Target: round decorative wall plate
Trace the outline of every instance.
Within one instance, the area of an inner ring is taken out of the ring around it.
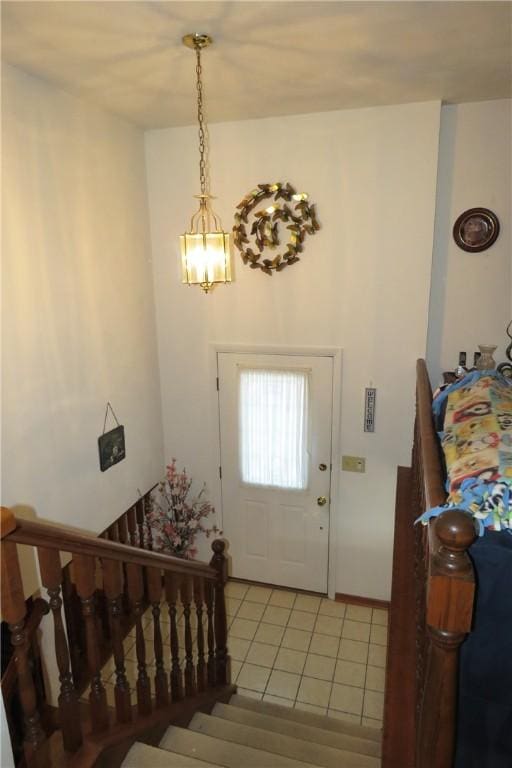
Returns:
[[[259,269],[270,276],[274,271],[278,272],[300,260],[299,254],[303,251],[304,240],[307,234],[313,235],[320,227],[316,218],[315,206],[309,203],[307,193],[298,193],[288,182],[260,184],[245,196],[238,206],[233,229],[235,245],[241,253],[242,261],[253,269]],[[288,231],[288,239],[281,250],[280,227]],[[255,211],[262,202],[271,199],[271,203]],[[271,252],[267,258],[262,258],[266,250]],[[250,224],[250,232],[246,232]],[[252,220],[251,226],[249,220],[250,216]]]
[[[460,248],[469,252],[479,252],[488,249],[496,240],[499,234],[500,228],[499,222],[497,217],[491,210],[484,208],[471,208],[462,213],[457,219],[453,228],[453,234],[455,241]]]

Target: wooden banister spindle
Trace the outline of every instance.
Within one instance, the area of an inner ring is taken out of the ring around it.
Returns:
[[[145,525],[146,543],[146,548],[151,551],[153,550],[153,543],[152,528],[149,515],[151,511],[151,506],[149,496],[145,496],[143,499],[143,504]]]
[[[208,687],[214,687],[216,683],[215,645],[214,620],[214,584],[209,580],[205,582],[205,597],[207,616],[207,643],[208,649],[207,672]]]
[[[137,546],[137,529],[136,512],[135,507],[131,507],[126,513],[128,533],[129,535],[129,544],[132,546]]]
[[[128,584],[128,592],[130,601],[136,622],[136,652],[138,668],[137,688],[138,710],[141,715],[151,713],[151,690],[149,678],[146,669],[146,661],[145,642],[142,624],[142,616],[144,612],[144,584],[142,571],[141,567],[132,563],[127,563],[126,565]]]
[[[86,636],[87,660],[90,678],[90,690],[89,699],[91,722],[93,732],[100,732],[108,728],[108,713],[106,697],[106,692],[101,680],[100,657],[100,652],[97,631],[96,612],[94,595],[95,591],[95,560],[91,556],[76,554],[73,559],[77,592],[81,600],[83,617],[85,622]]]
[[[23,744],[26,762],[39,768],[49,768],[49,759],[47,745],[37,709],[36,693],[28,658],[29,644],[25,629],[26,607],[16,545],[5,538],[17,525],[11,510],[1,507],[1,583],[2,617],[8,624],[11,635],[19,687],[19,692],[25,725],[24,744]]]
[[[214,554],[211,560],[210,564],[217,572],[217,578],[214,589],[215,597],[215,634],[216,648],[215,652],[216,670],[216,681],[217,685],[227,685],[230,681],[230,660],[227,647],[227,619],[225,601],[224,588],[227,581],[227,562],[224,552],[226,543],[222,540],[218,539],[212,542],[212,549]]]
[[[179,660],[179,641],[177,623],[176,617],[177,615],[178,579],[178,575],[165,572],[165,590],[169,613],[170,623],[171,666],[170,679],[171,693],[172,701],[180,701],[183,697],[183,683]]]
[[[145,524],[144,503],[143,499],[139,499],[136,503],[135,509],[137,526],[138,538],[138,547],[144,549],[145,547]]]
[[[136,539],[135,512],[133,508],[130,508],[118,521],[118,526],[120,543],[136,546]],[[126,627],[125,622],[130,612],[130,606],[126,589],[125,590],[122,595],[123,629]],[[124,563],[123,566],[124,584],[127,585],[126,571]],[[130,520],[130,512],[134,511],[131,517],[132,523]],[[133,529],[130,527],[133,523]]]
[[[207,671],[204,652],[205,646],[204,642],[203,621],[203,606],[205,599],[204,581],[202,577],[194,577],[194,598],[196,607],[197,625],[197,663],[196,667],[197,683],[197,688],[198,692],[206,691],[207,683]]]
[[[62,618],[62,600],[61,595],[62,569],[59,551],[45,548],[38,548],[38,555],[42,584],[48,590],[49,602],[53,617],[55,653],[59,672],[60,690],[58,698],[59,718],[62,734],[64,749],[69,752],[75,752],[82,745],[82,735],[78,701],[73,682],[70,666],[70,658],[68,644]]]
[[[433,528],[440,546],[432,557],[428,579],[427,614],[426,621],[430,640],[420,716],[416,768],[451,768],[453,761],[456,715],[458,659],[458,650],[471,626],[474,591],[474,580],[471,562],[466,550],[477,537],[472,515],[456,510],[446,510],[436,520]]]
[[[117,521],[118,537],[118,542],[125,544],[130,544],[129,539],[127,527],[127,523],[126,516],[122,515]]]
[[[122,566],[120,562],[104,559],[102,562],[103,566],[104,586],[108,607],[116,679],[114,690],[117,723],[126,723],[131,721],[131,705],[129,684],[126,675],[121,621],[123,613],[123,589]]]
[[[186,696],[193,696],[196,692],[195,672],[193,654],[193,641],[191,623],[191,605],[193,590],[193,585],[192,578],[188,576],[183,576],[181,582],[181,597],[183,608],[185,634],[185,654],[186,654],[184,675],[185,679],[185,692]]]
[[[163,654],[163,647],[160,623],[160,602],[162,594],[162,576],[160,568],[147,568],[147,575],[148,595],[152,608],[154,644],[156,672],[155,673],[155,694],[157,707],[161,707],[166,706],[169,702],[169,681],[164,667]]]
[[[112,541],[117,542],[120,540],[119,537],[117,521],[115,521],[115,522],[111,524],[108,530],[109,535],[109,539]]]

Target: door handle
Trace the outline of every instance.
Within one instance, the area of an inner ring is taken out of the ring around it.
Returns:
[[[319,496],[317,499],[317,505],[319,506],[323,506],[327,504],[327,498],[324,496]]]

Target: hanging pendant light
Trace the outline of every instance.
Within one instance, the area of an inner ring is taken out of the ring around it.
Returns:
[[[212,39],[206,34],[190,34],[183,37],[183,42],[186,46],[195,50],[197,61],[196,67],[197,81],[197,112],[199,128],[199,148],[200,194],[196,196],[199,200],[199,209],[192,217],[189,230],[180,236],[182,267],[182,282],[191,285],[200,285],[206,294],[211,290],[214,284],[231,282],[230,245],[230,235],[223,231],[221,221],[212,208],[210,195],[207,187],[205,153],[205,131],[203,109],[203,95],[201,59],[201,50],[212,43]]]

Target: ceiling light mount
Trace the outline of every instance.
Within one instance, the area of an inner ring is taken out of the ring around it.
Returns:
[[[197,33],[192,33],[184,36],[182,39],[183,44],[189,48],[194,49],[194,50],[199,48],[201,50],[207,47],[213,43],[212,39],[209,35],[205,34]]]

